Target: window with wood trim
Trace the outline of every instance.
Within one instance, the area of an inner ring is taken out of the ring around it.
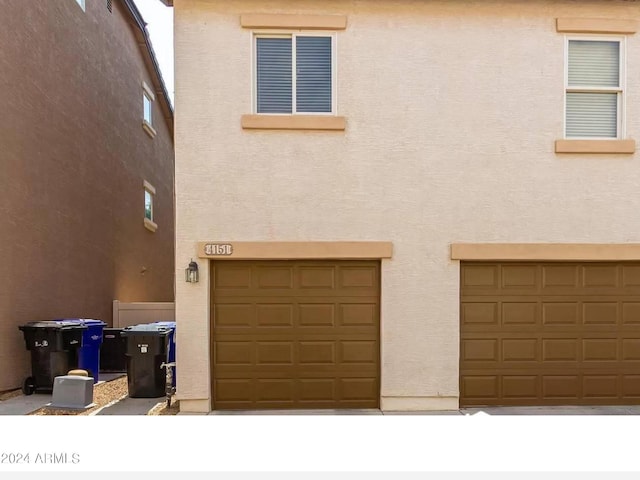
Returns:
[[[143,181],[144,195],[144,227],[153,232],[157,230],[157,225],[155,221],[155,197],[156,191],[155,187],[145,180]]]
[[[592,36],[571,36],[566,38],[566,67],[565,126],[565,139],[624,139],[624,37]]]
[[[255,81],[254,112],[260,114],[336,114],[335,75],[335,35],[326,33],[294,33],[290,34],[255,34],[254,60]]]

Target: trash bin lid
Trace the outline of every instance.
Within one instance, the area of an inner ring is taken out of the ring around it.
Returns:
[[[172,329],[176,329],[176,322],[174,321],[160,321],[158,322],[152,322],[152,325],[158,325],[167,327]]]
[[[53,329],[59,330],[62,329],[87,329],[88,327],[82,323],[64,320],[50,320],[48,321],[39,321],[29,322],[26,324],[19,327],[20,331],[24,328],[30,328]]]
[[[170,334],[172,330],[166,326],[155,324],[140,324],[123,328],[121,335],[125,336],[129,334],[136,334],[155,335],[162,336]]]
[[[70,322],[82,324],[90,326],[103,326],[107,325],[106,323],[100,320],[95,319],[77,318],[65,318],[63,319],[59,319],[55,321],[57,321]]]

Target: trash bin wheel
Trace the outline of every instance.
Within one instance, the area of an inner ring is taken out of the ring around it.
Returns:
[[[35,384],[35,380],[34,377],[27,377],[24,382],[22,387],[22,391],[24,395],[30,395],[34,393],[36,388]]]

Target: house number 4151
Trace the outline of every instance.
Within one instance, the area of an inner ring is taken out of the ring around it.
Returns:
[[[205,244],[204,249],[206,255],[231,255],[233,252],[233,246],[230,244]]]

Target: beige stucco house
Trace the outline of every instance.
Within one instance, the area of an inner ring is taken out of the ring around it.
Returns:
[[[203,412],[220,409],[377,408],[384,410],[440,410],[475,405],[639,404],[640,400],[640,162],[635,139],[640,136],[640,5],[629,1],[463,0],[259,1],[174,0],[176,77],[176,291],[178,391],[182,411]],[[199,266],[198,283],[181,280],[192,258]]]

